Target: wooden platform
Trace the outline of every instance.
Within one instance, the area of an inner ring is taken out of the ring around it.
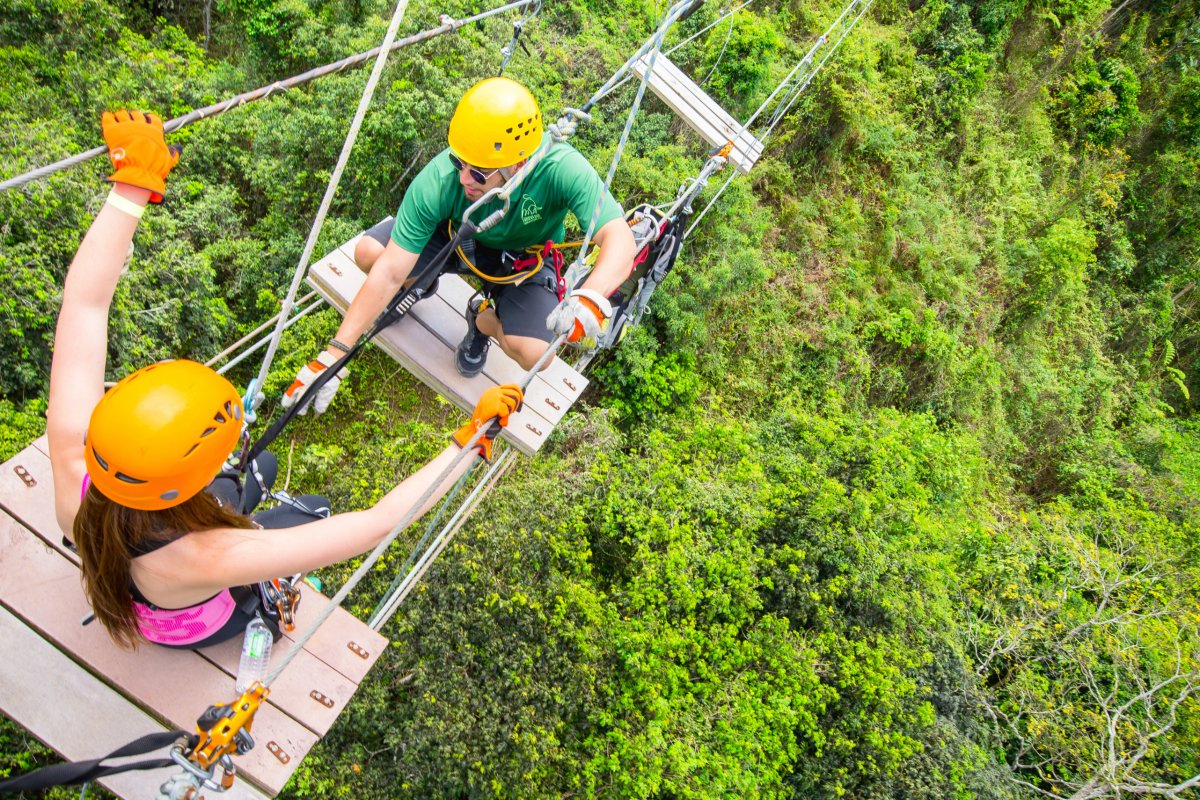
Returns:
[[[747,131],[713,99],[664,55],[660,52],[656,58],[649,82],[650,89],[678,115],[703,137],[712,147],[722,147],[732,140],[733,146],[727,160],[744,174],[748,173],[763,151],[763,144]],[[643,78],[648,67],[649,57],[644,55],[633,67],[639,78]]]
[[[404,318],[378,335],[373,342],[410,372],[466,413],[472,411],[484,390],[498,384],[519,382],[525,371],[495,346],[490,347],[483,372],[472,378],[461,377],[454,364],[455,349],[466,333],[465,307],[475,290],[457,275],[444,275],[440,277],[438,293],[417,303]],[[587,385],[587,379],[556,357],[548,367],[536,376],[526,391],[523,409],[511,418],[501,437],[525,454],[535,453]],[[361,235],[352,239],[313,264],[308,275],[308,283],[333,306],[344,313],[367,279],[353,261],[353,249]]]
[[[76,556],[62,546],[53,508],[53,487],[44,438],[0,466],[0,640],[6,644],[7,656],[0,668],[0,709],[69,760],[95,758],[145,733],[178,728],[194,730],[195,720],[209,704],[231,700],[241,645],[241,638],[197,651],[177,651],[147,645],[132,653],[116,647],[99,624],[80,625],[89,608],[81,588]],[[269,701],[257,714],[252,734],[258,745],[248,755],[235,759],[240,778],[230,798],[262,798],[276,795],[318,739],[331,727],[388,641],[346,612],[337,610],[273,686]],[[100,782],[121,797],[141,799],[153,795],[173,770],[116,775]],[[298,635],[329,600],[304,585],[297,620]],[[273,658],[281,657],[291,642],[281,640],[274,649]]]

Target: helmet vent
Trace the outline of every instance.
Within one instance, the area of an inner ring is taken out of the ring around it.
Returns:
[[[166,501],[171,501],[176,499],[179,495],[179,490],[172,489],[160,495],[160,499]]]
[[[135,478],[118,471],[115,474],[116,479],[125,483],[134,484],[134,485],[147,483],[147,481]]]
[[[201,439],[208,436],[217,431],[215,427],[210,427],[205,430],[200,436]]]
[[[196,450],[200,443],[195,443],[183,456],[183,458],[186,458],[192,454]]]
[[[214,415],[214,421],[220,423],[224,423],[227,421],[226,417],[219,412]]]
[[[93,447],[92,453],[97,462],[105,471],[109,471],[109,466],[106,460],[105,461]]]

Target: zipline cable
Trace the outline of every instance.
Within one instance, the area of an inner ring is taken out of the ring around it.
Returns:
[[[585,260],[592,236],[606,197],[610,192],[610,187],[626,146],[661,49],[666,33],[681,16],[697,7],[702,0],[680,0],[671,7],[650,41],[649,59],[617,145],[603,184],[603,191],[599,193],[575,261],[568,270],[565,278],[568,289],[573,289],[586,269]]]
[[[513,450],[509,447],[496,457],[488,471],[435,537],[429,537],[433,524],[415,548],[404,568],[400,570],[367,622],[370,628],[378,631],[392,618],[413,587],[423,576],[429,567],[465,522],[483,496],[490,488],[513,464]],[[424,551],[420,557],[414,557],[415,552],[424,546]]]
[[[767,130],[759,140],[765,145],[774,129],[845,39],[871,7],[873,0],[853,0],[825,31],[801,61],[776,88],[741,128],[739,136],[766,110],[775,99],[800,73],[802,78],[784,97],[778,105]],[[725,181],[692,222],[684,235],[685,240],[698,225],[731,183],[739,175],[735,172]],[[817,64],[806,73],[800,72],[804,67],[811,66],[813,58],[820,48],[829,42],[829,37],[845,20],[850,13],[858,8],[856,13],[840,32],[839,36]]]
[[[288,665],[300,653],[322,625],[371,569],[394,540],[415,518],[417,513],[444,483],[465,458],[480,456],[474,445],[487,433],[487,426],[481,426],[451,462],[421,495],[381,542],[368,555],[347,581],[322,609],[303,634],[294,640],[292,645],[272,668],[263,681],[263,685],[269,687]],[[556,350],[568,338],[565,333],[555,339],[532,367],[523,375],[519,384],[523,391],[547,362],[555,356]]]
[[[359,65],[380,54],[382,47],[377,47],[239,95],[224,101],[198,109],[164,123],[164,133],[170,133],[200,120],[215,116],[238,107],[302,85],[320,77]],[[435,38],[481,20],[533,4],[540,4],[543,0],[516,0],[499,7],[458,20],[442,14],[439,26],[392,42],[388,48],[395,50]],[[10,179],[0,182],[0,191],[16,188],[108,153],[107,147],[101,146],[77,154]]]

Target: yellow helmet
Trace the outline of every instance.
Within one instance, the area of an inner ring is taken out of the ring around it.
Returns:
[[[178,505],[200,492],[216,475],[240,439],[243,413],[242,401],[232,383],[209,368],[190,360],[173,360],[147,366],[127,376],[105,394],[92,413],[83,450],[90,480],[107,498],[133,509],[158,510]]]
[[[468,90],[457,105],[449,127],[448,141],[451,152],[464,162],[483,169],[494,169],[511,166],[531,155],[541,143],[543,131],[540,109],[535,99],[524,86],[508,78],[497,77],[484,80]]]

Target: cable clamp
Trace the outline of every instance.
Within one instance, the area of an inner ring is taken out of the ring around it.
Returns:
[[[177,745],[171,751],[171,758],[207,788],[221,793],[232,787],[237,772],[231,756],[247,754],[255,745],[250,733],[255,714],[271,690],[260,682],[256,682],[232,703],[211,705],[197,720],[197,736],[187,746]],[[221,774],[219,778],[215,777],[219,766]]]

